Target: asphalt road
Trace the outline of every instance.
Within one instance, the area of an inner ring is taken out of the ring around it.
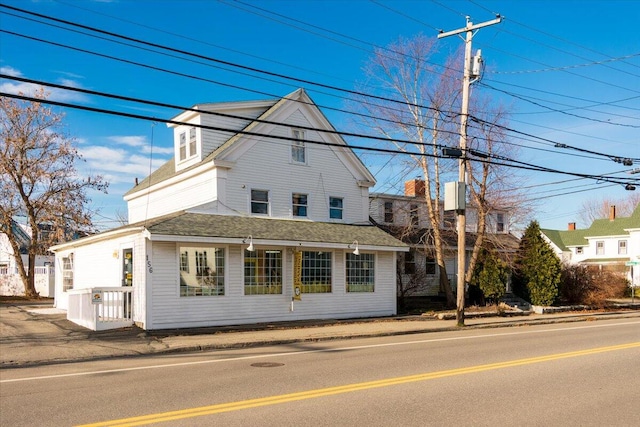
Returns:
[[[640,319],[619,319],[605,321],[435,333],[368,339],[358,339],[257,348],[133,358],[5,370],[0,372],[0,426],[137,425],[191,426],[392,426],[466,425],[481,426],[638,426],[640,418]]]

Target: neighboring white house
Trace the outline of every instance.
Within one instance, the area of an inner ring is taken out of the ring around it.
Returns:
[[[25,288],[24,283],[19,273],[15,255],[13,248],[6,233],[0,231],[0,295],[6,296],[25,295]],[[54,284],[53,269],[54,257],[50,255],[37,255],[35,261],[35,276],[34,283],[36,291],[42,297],[54,297]],[[28,248],[31,242],[30,234],[28,228],[23,226],[12,220],[11,223],[12,233],[20,243],[20,255],[26,269],[29,265],[27,253]]]
[[[52,247],[56,255],[56,306],[67,310],[69,319],[93,329],[105,329],[133,322],[147,330],[309,319],[387,316],[396,314],[396,253],[408,250],[406,245],[369,223],[369,188],[375,184],[375,179],[336,131],[302,88],[278,100],[208,104],[199,104],[174,118],[169,125],[174,131],[175,156],[125,194],[129,212],[129,225]]]
[[[630,281],[635,286],[640,286],[640,203],[629,217],[617,217],[615,206],[610,207],[609,218],[594,220],[588,229],[576,229],[575,223],[570,223],[567,230],[558,230],[542,229],[541,232],[556,254],[565,263],[597,266],[611,270],[625,273]]]
[[[403,195],[380,193],[371,193],[369,212],[371,219],[382,228],[390,232],[412,247],[410,251],[400,255],[399,271],[401,280],[406,283],[416,279],[414,275],[420,271],[422,284],[415,284],[410,293],[413,296],[437,296],[442,294],[443,290],[440,284],[440,273],[437,267],[433,246],[431,228],[425,196],[425,181],[421,179],[413,179],[405,182],[405,190]],[[509,210],[496,210],[490,213],[486,219],[486,242],[505,255],[513,254],[518,249],[519,239],[510,233]],[[448,277],[455,293],[457,277],[457,251],[456,211],[444,211],[443,203],[439,203],[442,221],[440,228],[444,242],[445,264]],[[468,204],[466,211],[466,247],[467,255],[465,259],[469,261],[478,228],[478,210]]]

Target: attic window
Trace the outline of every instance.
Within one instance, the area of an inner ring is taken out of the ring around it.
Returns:
[[[196,155],[197,149],[197,135],[195,127],[191,127],[188,131],[189,135],[188,145],[187,142],[187,133],[185,130],[179,134],[179,160],[182,161],[187,159]]]
[[[181,132],[179,136],[179,160],[185,160],[187,156],[186,136],[186,132]]]
[[[306,151],[304,139],[304,131],[295,129],[293,129],[292,132],[293,138],[296,140],[292,141],[291,150],[291,156],[292,162],[297,163],[306,164]]]
[[[196,129],[197,128],[193,127],[189,129],[189,155],[193,157],[196,153]]]

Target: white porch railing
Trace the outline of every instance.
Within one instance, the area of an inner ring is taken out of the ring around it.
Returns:
[[[67,319],[75,323],[95,331],[114,329],[131,326],[133,325],[132,314],[132,287],[102,287],[100,288],[74,289],[67,291],[68,295],[68,300]],[[96,298],[99,294],[100,298]]]

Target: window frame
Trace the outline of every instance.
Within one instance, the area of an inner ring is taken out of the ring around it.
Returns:
[[[187,134],[186,130],[181,132],[180,132],[178,136],[179,144],[178,142],[179,154],[179,161],[183,161],[187,159],[188,158],[187,147]]]
[[[290,154],[292,163],[306,165],[307,163],[307,156],[305,140],[305,131],[300,129],[292,129],[291,134],[293,139],[291,142],[291,149]]]
[[[62,257],[62,291],[65,292],[74,289],[74,253],[70,253],[67,257]]]
[[[343,197],[333,196],[329,196],[329,219],[334,220],[343,220],[344,218],[344,199]],[[339,207],[335,206],[331,206],[333,201],[337,201],[341,202]],[[339,212],[339,217],[337,217],[333,216],[333,212]]]
[[[260,248],[253,251],[243,250],[243,289],[244,295],[265,295],[274,294],[281,295],[283,292],[283,275],[284,253],[282,249],[278,249]]]
[[[385,201],[383,205],[383,210],[384,222],[387,223],[393,223],[394,221],[394,205],[393,201]]]
[[[417,204],[410,204],[409,213],[410,224],[415,227],[419,227],[419,205]]]
[[[504,232],[505,230],[505,217],[504,213],[496,213],[496,232]]]
[[[292,217],[301,217],[305,218],[308,217],[308,212],[309,208],[308,201],[308,194],[302,193],[292,193],[292,197],[291,201],[292,205]],[[299,213],[303,209],[304,214]],[[300,199],[297,202],[296,198]]]
[[[584,248],[581,246],[577,247],[576,246],[575,251],[576,255],[582,255],[584,252]]]
[[[193,126],[189,128],[189,147],[187,155],[188,158],[194,157],[197,153],[197,131],[196,127]]]
[[[625,239],[620,239],[622,240],[618,240],[618,255],[627,255],[628,253],[628,247],[627,240]]]
[[[345,291],[348,293],[375,293],[376,261],[375,253],[367,253],[361,252],[358,256],[350,252],[345,252]]]
[[[249,209],[251,215],[258,215],[269,216],[271,209],[271,205],[270,201],[271,195],[269,190],[258,188],[250,188],[249,200],[250,204]],[[254,192],[259,192],[266,193],[266,201],[262,200],[254,199]],[[262,206],[262,205],[266,206],[266,212],[254,211],[254,206]]]
[[[186,244],[176,243],[179,268],[178,275],[178,294],[180,298],[203,297],[220,297],[226,295],[227,271],[227,266],[228,262],[227,257],[227,247],[223,245],[219,246],[205,244],[201,245],[195,244]],[[183,271],[182,264],[186,259],[187,268]]]
[[[329,294],[333,292],[333,252],[315,251],[302,251],[301,291],[305,294]],[[312,255],[318,258],[311,258]]]
[[[406,275],[412,275],[416,273],[416,258],[415,260],[416,250],[411,249],[407,252],[403,252],[403,268],[402,272]],[[407,266],[413,266],[408,269]]]

